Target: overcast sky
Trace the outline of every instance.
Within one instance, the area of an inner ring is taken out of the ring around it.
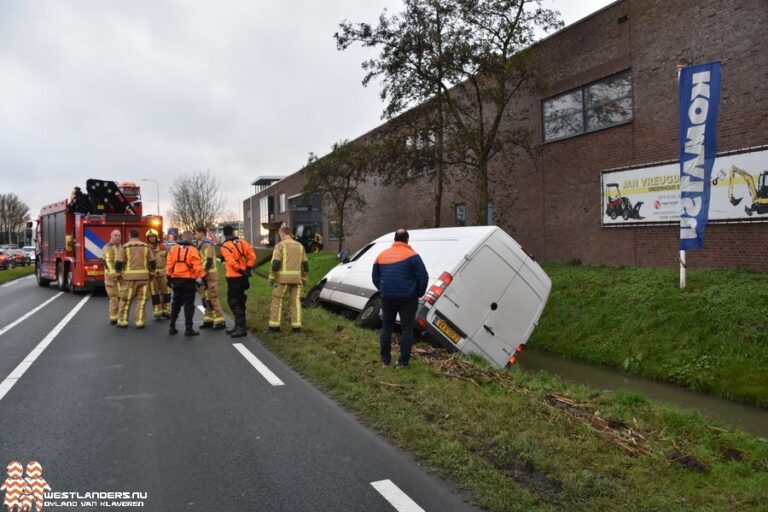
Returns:
[[[355,138],[381,123],[381,104],[376,86],[362,87],[360,62],[370,55],[359,48],[338,52],[332,36],[341,20],[374,22],[384,8],[397,12],[402,0],[289,0],[285,1],[237,0],[0,0],[0,193],[14,192],[30,206],[34,218],[42,205],[66,198],[74,185],[84,186],[88,177],[138,182],[142,178],[154,178],[160,181],[160,211],[163,216],[170,206],[168,188],[177,174],[208,168],[219,177],[230,209],[241,214],[241,201],[250,195],[250,182],[259,175],[288,174],[300,169],[310,151],[325,154],[335,140]],[[606,5],[613,0],[548,0],[568,25]],[[155,183],[141,182],[146,210],[156,212]]]

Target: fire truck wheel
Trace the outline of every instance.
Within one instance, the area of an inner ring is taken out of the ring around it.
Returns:
[[[46,287],[50,285],[50,280],[47,279],[42,276],[42,269],[40,266],[36,266],[36,272],[37,282],[38,286],[42,287]]]
[[[63,264],[58,262],[56,269],[56,274],[57,278],[56,285],[59,290],[64,291],[66,290],[66,279],[64,271]]]
[[[73,272],[71,267],[68,267],[66,274],[66,288],[69,293],[76,293],[76,290],[73,284]]]

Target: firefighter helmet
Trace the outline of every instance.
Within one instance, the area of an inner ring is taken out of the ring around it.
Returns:
[[[157,230],[153,228],[150,228],[146,233],[146,237],[148,238],[151,236],[153,236],[159,239],[159,234]]]

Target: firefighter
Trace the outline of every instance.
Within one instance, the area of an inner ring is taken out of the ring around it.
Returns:
[[[110,240],[103,248],[102,253],[102,258],[104,263],[105,281],[105,286],[107,294],[109,298],[109,317],[111,325],[116,325],[118,320],[120,301],[120,291],[121,277],[116,268],[116,261],[121,245],[121,234],[120,230],[112,230]]]
[[[82,192],[80,186],[75,186],[71,194],[68,206],[68,211],[71,213],[89,214],[91,211],[91,207],[88,195]]]
[[[224,316],[218,297],[218,274],[215,262],[216,253],[215,246],[212,240],[207,237],[207,229],[202,226],[197,226],[195,234],[197,241],[197,245],[204,268],[205,274],[203,285],[200,289],[203,305],[205,309],[203,322],[200,326],[201,329],[221,330],[226,328]]]
[[[150,278],[156,270],[156,263],[154,255],[149,245],[139,240],[139,231],[132,228],[129,233],[130,237],[128,242],[120,247],[116,263],[116,270],[121,273],[122,280],[120,311],[117,326],[123,328],[127,327],[132,302],[136,301],[137,305],[135,315],[135,327],[140,328],[145,328],[145,307],[149,293],[149,286]]]
[[[146,237],[155,257],[157,267],[155,273],[151,276],[150,283],[150,287],[151,299],[153,307],[153,316],[155,320],[159,320],[170,317],[170,295],[167,283],[166,274],[166,270],[167,250],[165,244],[161,242],[158,231],[152,228],[146,232]]]
[[[194,304],[196,292],[196,285],[202,285],[205,273],[202,267],[199,253],[192,243],[192,233],[184,230],[181,240],[171,250],[168,256],[166,269],[168,280],[172,283],[173,297],[170,318],[169,334],[174,335],[178,333],[176,322],[183,306],[185,323],[185,337],[198,336],[200,332],[193,329]]]
[[[309,270],[306,253],[303,245],[293,238],[291,227],[284,226],[279,229],[280,242],[274,247],[271,269],[269,276],[269,284],[273,287],[269,323],[267,332],[279,332],[281,323],[283,300],[288,291],[290,298],[291,324],[292,332],[299,332],[302,326],[301,305],[302,286],[306,283]]]
[[[252,268],[255,264],[256,260],[255,252],[249,243],[234,236],[234,230],[231,225],[227,225],[222,228],[225,239],[221,247],[220,256],[221,261],[225,263],[227,284],[227,302],[235,319],[235,326],[225,331],[233,338],[243,337],[247,335],[245,314],[246,304],[246,291],[250,286],[249,279]]]

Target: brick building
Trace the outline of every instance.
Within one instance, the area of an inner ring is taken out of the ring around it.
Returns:
[[[577,259],[590,264],[677,266],[679,226],[673,223],[604,225],[605,195],[601,178],[604,170],[644,166],[678,159],[678,117],[677,66],[721,60],[722,72],[720,110],[717,136],[718,153],[766,147],[768,137],[768,0],[620,0],[536,44],[537,67],[547,78],[545,89],[516,98],[507,120],[532,131],[534,150],[510,163],[497,156],[491,168],[493,221],[506,230],[541,261],[564,261]],[[399,227],[430,227],[434,210],[432,174],[424,173],[400,188],[371,185],[365,189],[366,209],[354,216],[346,245],[353,250],[371,239]],[[768,271],[768,230],[766,214],[706,227],[705,250],[688,252],[690,266],[747,267]],[[475,191],[455,172],[443,195],[442,226],[455,226],[474,219]],[[304,179],[299,172],[259,192],[244,205],[247,224],[250,205],[266,196],[291,198],[300,192]],[[613,107],[612,115],[602,119],[588,101],[602,94]],[[768,170],[768,150],[760,154],[758,173]],[[381,126],[362,136],[359,140],[377,136]],[[321,228],[326,240],[330,228],[326,219]]]

